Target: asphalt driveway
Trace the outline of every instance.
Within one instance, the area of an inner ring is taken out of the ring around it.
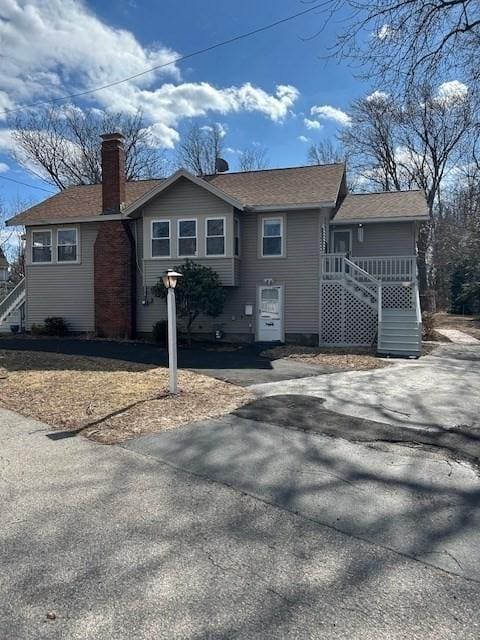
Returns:
[[[178,367],[190,370],[243,386],[293,379],[331,373],[336,369],[308,364],[286,359],[272,361],[259,355],[266,348],[257,344],[243,346],[230,350],[219,350],[216,345],[178,349]],[[0,336],[0,349],[46,352],[95,357],[101,357],[140,363],[164,366],[168,365],[168,354],[165,349],[151,343],[127,341],[90,340],[81,338],[61,338],[10,336],[4,337]]]
[[[213,481],[173,468],[148,453],[99,445],[79,437],[52,440],[46,425],[0,410],[0,637],[10,640],[186,639],[281,638],[376,640],[432,639],[478,639],[480,632],[480,584],[474,577],[466,578],[453,565],[445,571],[377,543],[340,531],[342,522],[319,523],[320,518],[292,513],[293,501],[281,508],[218,480]],[[325,490],[325,510],[330,509],[327,488],[336,486],[338,499],[345,495],[348,468],[364,466],[365,447],[342,451],[315,434],[316,442],[303,442],[309,464],[297,470],[304,473],[303,496]],[[472,522],[471,501],[478,487],[464,469],[453,467],[450,486],[445,486],[443,500],[458,502],[458,519],[450,523],[450,531]],[[391,461],[404,466],[390,471],[391,477],[406,485],[428,485],[431,467],[401,456]],[[280,481],[296,431],[270,426],[274,433],[270,454]],[[265,427],[245,435],[243,460],[263,465],[265,461],[256,454],[257,445],[269,437]],[[422,497],[418,513],[438,512],[439,524],[446,527],[452,514],[438,502],[432,505]],[[349,520],[366,508],[373,495],[365,489],[376,482],[371,476],[357,492],[357,505]],[[345,468],[332,470],[333,460],[343,457]],[[385,519],[399,518],[393,509],[385,512]],[[226,459],[233,461],[232,450],[227,448]]]

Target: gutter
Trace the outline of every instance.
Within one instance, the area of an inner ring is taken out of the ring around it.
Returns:
[[[389,217],[363,218],[354,218],[347,220],[343,219],[341,220],[337,220],[334,218],[329,222],[333,225],[369,224],[375,223],[402,222],[429,221],[429,215],[419,215],[417,216]]]
[[[99,214],[95,216],[80,218],[65,218],[45,219],[21,222],[23,221],[14,222],[16,217],[10,219],[5,222],[6,226],[40,226],[60,224],[64,225],[71,224],[77,224],[85,222],[98,222],[116,220],[124,220],[129,219],[123,214]]]
[[[328,201],[326,202],[316,202],[297,204],[281,205],[283,204],[261,205],[245,205],[243,209],[248,212],[272,212],[291,211],[322,208],[332,208],[336,206],[335,202]]]

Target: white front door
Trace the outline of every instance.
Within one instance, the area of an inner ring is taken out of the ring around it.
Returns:
[[[262,342],[267,341],[282,341],[282,286],[259,286],[258,325],[257,340]]]

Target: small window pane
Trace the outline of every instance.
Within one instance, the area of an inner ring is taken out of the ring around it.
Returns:
[[[167,237],[162,239],[152,239],[152,257],[168,257],[170,254],[170,241]]]
[[[58,230],[58,245],[76,245],[76,232],[75,228],[70,230]]]
[[[52,258],[51,247],[51,233],[47,231],[43,232],[38,231],[32,233],[32,262],[51,262]]]
[[[282,243],[281,237],[264,237],[263,240],[263,255],[271,256],[276,255],[281,255]]]
[[[278,220],[272,220],[270,221],[264,221],[264,236],[267,237],[281,236],[281,222]]]
[[[179,221],[179,237],[196,237],[196,221]]]
[[[224,250],[225,245],[224,244],[224,237],[211,237],[207,239],[207,255],[223,255],[225,251]]]
[[[32,254],[32,258],[33,262],[51,262],[51,247],[33,247]]]
[[[240,252],[240,224],[238,219],[235,219],[234,224],[235,229],[234,246],[234,252],[235,256],[239,256]]]
[[[170,235],[170,226],[168,221],[164,221],[162,222],[153,222],[152,227],[152,238],[168,238]]]
[[[77,260],[77,249],[76,245],[66,245],[62,246],[58,246],[58,262],[68,262]]]
[[[194,256],[196,253],[196,238],[179,238],[179,256]]]
[[[221,219],[214,219],[212,220],[207,220],[207,236],[224,236],[224,221]]]

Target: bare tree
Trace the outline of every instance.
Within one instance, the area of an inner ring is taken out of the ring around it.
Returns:
[[[240,171],[250,171],[266,169],[268,167],[267,150],[264,146],[251,146],[241,151],[239,158],[239,167]]]
[[[444,76],[446,72],[455,72],[458,77],[465,77],[477,85],[480,78],[480,68],[478,64],[478,52],[480,44],[480,3],[476,0],[433,0],[429,2],[422,0],[330,0],[324,10],[327,14],[326,24],[341,11],[344,27],[338,38],[334,52],[338,55],[349,58],[361,67],[367,64],[368,74],[373,69],[383,79],[396,84],[406,82],[408,87],[422,79]]]
[[[345,162],[346,158],[345,152],[337,146],[334,145],[331,140],[326,140],[311,145],[307,153],[307,162],[312,165],[316,165],[331,164]]]
[[[184,168],[199,176],[215,174],[217,171],[217,160],[222,156],[224,131],[220,124],[216,123],[200,127],[198,124],[193,124],[180,141],[177,151],[177,161],[179,166]]]
[[[83,110],[70,106],[64,106],[22,113],[13,121],[13,138],[16,143],[15,158],[30,171],[61,190],[73,185],[92,184],[101,182],[100,135],[105,132],[120,131],[125,137],[126,165],[126,175],[128,180],[157,177],[163,173],[164,158],[162,153],[156,146],[149,130],[145,125],[141,112],[130,115],[101,113],[94,109]]]

